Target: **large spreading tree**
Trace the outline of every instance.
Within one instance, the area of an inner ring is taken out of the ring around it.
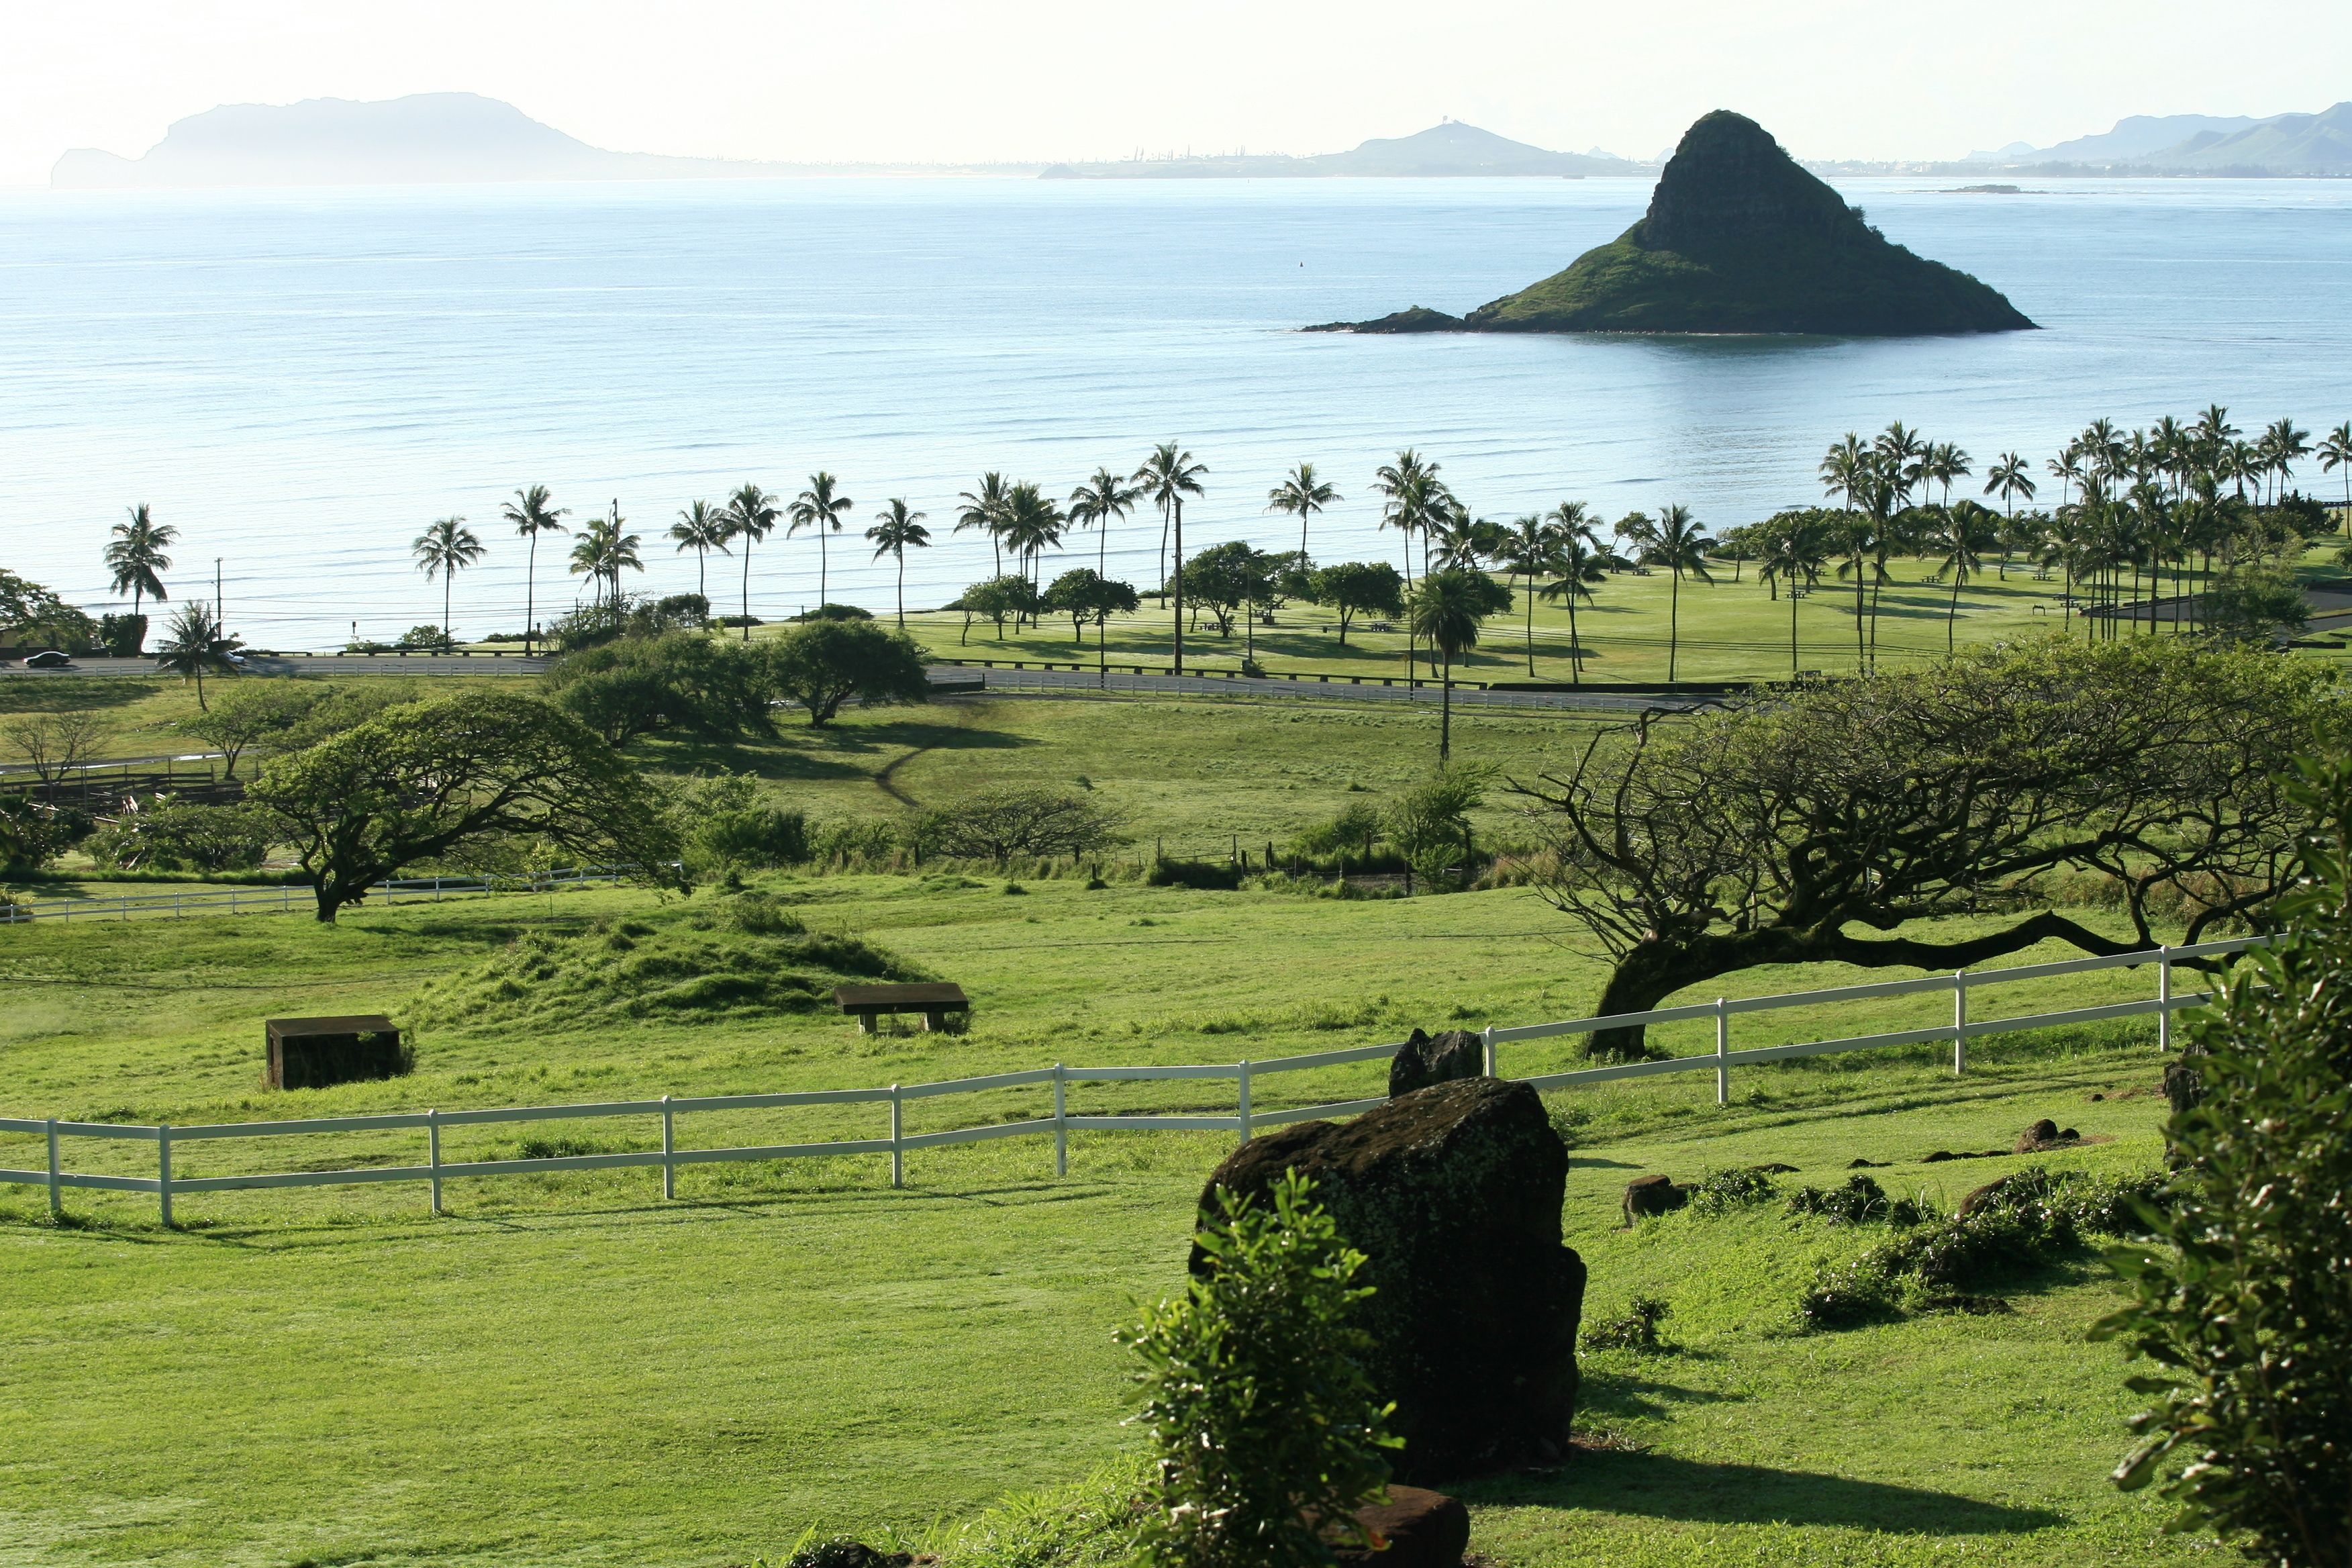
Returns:
[[[2047,638],[1965,655],[1926,668],[1755,693],[1697,717],[1647,714],[1628,731],[1597,736],[1572,769],[1513,785],[1548,833],[1557,859],[1540,891],[1599,939],[1615,961],[1595,1016],[1647,1011],[1686,986],[1759,965],[1807,963],[1958,970],[2055,939],[2098,955],[2157,946],[2161,921],[2185,943],[2266,907],[2291,873],[2302,816],[2280,784],[2299,752],[2341,750],[2350,736],[2336,677],[2318,665],[2161,639],[2095,646]],[[2099,877],[2112,889],[2132,934],[2120,942],[2059,911],[2054,878]],[[1641,1055],[1641,1029],[1596,1033],[1596,1054]],[[1920,923],[1956,915],[2004,917],[1962,934]]]
[[[480,692],[396,707],[305,750],[273,759],[248,790],[248,800],[271,814],[278,837],[293,843],[314,882],[318,919],[331,922],[343,906],[362,901],[370,888],[409,866],[488,847],[499,839],[537,840],[585,861],[633,865],[648,879],[667,879],[677,846],[655,792],[635,769],[582,722],[544,701],[520,695]]]

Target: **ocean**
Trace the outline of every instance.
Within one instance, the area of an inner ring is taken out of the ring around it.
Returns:
[[[114,606],[99,555],[110,526],[139,501],[182,531],[168,581],[175,599],[210,595],[217,560],[231,629],[258,647],[320,649],[438,619],[442,591],[413,569],[408,542],[436,517],[465,515],[491,552],[454,590],[460,636],[521,627],[524,548],[497,519],[514,488],[544,482],[578,521],[614,502],[644,539],[642,592],[691,591],[697,564],[664,537],[679,507],[752,480],[789,496],[822,468],[858,503],[827,550],[827,596],[887,610],[895,582],[860,534],[889,497],[926,512],[937,543],[908,562],[908,606],[936,605],[992,569],[985,542],[951,532],[957,494],[990,468],[1065,493],[1100,464],[1130,471],[1154,442],[1177,438],[1208,466],[1206,498],[1187,507],[1188,547],[1236,538],[1295,547],[1297,525],[1263,508],[1287,467],[1309,459],[1345,493],[1309,537],[1318,560],[1396,552],[1369,488],[1373,468],[1408,444],[1431,457],[1476,514],[1503,520],[1578,498],[1608,516],[1678,501],[1719,529],[1820,497],[1813,468],[1832,440],[1900,419],[1985,460],[2012,447],[2039,462],[2096,416],[2130,426],[2221,402],[2250,430],[2283,415],[2317,431],[2352,416],[2352,181],[2046,182],[2013,195],[1955,193],[1953,180],[1854,180],[1842,187],[1890,237],[1991,282],[2043,327],[2039,332],[1891,341],[1317,335],[1292,329],[1423,304],[1459,313],[1549,273],[1639,216],[1646,180],[1084,182],[897,178],[270,192],[16,193],[0,195],[0,563],[94,611]],[[819,602],[818,544],[778,534],[752,555],[751,611],[770,619]],[[1107,541],[1113,575],[1156,582],[1161,524],[1140,511]],[[560,546],[540,552],[539,605],[562,610],[578,595]],[[711,598],[737,608],[737,564],[712,557]],[[1074,532],[1071,563],[1095,563],[1098,541]],[[2338,494],[2307,460],[2298,482]]]

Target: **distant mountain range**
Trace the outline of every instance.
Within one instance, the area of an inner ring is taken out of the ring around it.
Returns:
[[[1365,177],[1632,175],[1646,172],[1646,166],[1598,151],[1585,154],[1551,152],[1458,121],[1448,121],[1405,137],[1369,140],[1347,152],[1311,155],[1244,154],[1051,164],[1042,172],[1045,178],[1139,179],[1351,176]]]
[[[508,103],[467,93],[432,93],[379,101],[317,99],[289,105],[226,105],[175,121],[160,142],[138,159],[91,149],[69,150],[53,166],[51,186],[61,189],[149,186],[381,184],[513,181],[767,177],[841,170],[841,165],[813,165],[619,153],[596,148],[536,121]],[[864,165],[865,172],[891,172],[897,165]],[[1032,173],[1039,166],[1031,163],[1003,172]]]
[[[2290,113],[2265,118],[2188,115],[2128,117],[2109,131],[2042,148],[2015,142],[1996,152],[1973,153],[1963,163],[1969,167],[2011,169],[2086,169],[2137,174],[2197,174],[2235,175],[2352,175],[2352,100],[2315,114]]]

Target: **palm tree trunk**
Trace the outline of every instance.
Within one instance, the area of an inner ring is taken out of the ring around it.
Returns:
[[[1797,598],[1792,579],[1790,584],[1792,591],[1790,598],[1790,616],[1791,679],[1798,679],[1799,651],[1797,631]]]
[[[1571,584],[1569,597],[1569,610],[1571,625],[1571,685],[1580,685],[1580,675],[1582,653],[1577,627],[1576,601],[1575,585]]]
[[[1678,646],[1678,590],[1680,574],[1677,570],[1670,579],[1670,639],[1668,679],[1670,684],[1675,679]]]
[[[827,519],[820,518],[818,526],[820,543],[820,607],[825,603],[828,592],[828,577],[827,573],[829,558],[826,524]]]
[[[1173,500],[1172,510],[1175,574],[1171,581],[1173,586],[1174,625],[1174,647],[1173,670],[1181,675],[1183,652],[1183,604],[1181,582],[1182,548],[1181,532],[1181,500],[1180,495]]]
[[[1956,565],[1954,572],[1954,580],[1949,606],[1948,610],[1948,657],[1953,652],[1957,610],[1957,601],[1961,581],[1961,574]]]
[[[902,544],[897,551],[897,585],[898,625],[901,631],[904,627],[904,598],[903,590],[904,570],[904,548]]]
[[[706,616],[708,611],[707,577],[707,547],[698,546],[698,596],[703,597]]]
[[[741,638],[748,643],[749,637],[750,621],[748,606],[748,579],[752,541],[750,535],[745,534],[745,551],[742,565],[742,614]]]
[[[1440,760],[1442,765],[1450,759],[1450,726],[1451,658],[1450,650],[1441,649],[1443,659],[1441,705],[1442,711]]]
[[[1856,576],[1855,624],[1857,653],[1857,671],[1864,669],[1866,662],[1864,648],[1864,604],[1863,559],[1858,554],[1853,561]]]
[[[443,651],[446,651],[452,641],[450,631],[451,614],[450,609],[451,593],[454,584],[454,571],[444,571],[445,591],[445,610],[443,626]]]
[[[530,536],[528,553],[526,595],[526,620],[525,656],[530,657],[532,651],[534,626],[534,602],[536,530]]]

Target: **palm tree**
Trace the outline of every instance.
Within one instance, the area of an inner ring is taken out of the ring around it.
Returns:
[[[412,552],[429,583],[438,574],[446,587],[442,640],[445,649],[452,644],[450,630],[450,599],[456,573],[477,563],[486,552],[484,546],[461,517],[456,516],[437,520],[412,543]]]
[[[2325,436],[2317,450],[2323,472],[2344,470],[2346,489],[2345,525],[2347,531],[2352,531],[2352,420],[2348,420]]]
[[[1268,510],[1297,515],[1301,523],[1300,565],[1303,571],[1308,558],[1307,526],[1311,515],[1341,498],[1335,487],[1318,479],[1313,463],[1301,461],[1283,481],[1270,490]]]
[[[1528,675],[1536,674],[1532,647],[1532,614],[1535,579],[1554,566],[1561,541],[1559,531],[1540,514],[1517,518],[1505,538],[1499,558],[1507,570],[1514,587],[1524,577],[1526,584],[1525,657]],[[1581,503],[1565,503],[1581,511]]]
[[[1480,586],[1491,592],[1491,584],[1477,584],[1473,573],[1458,568],[1449,568],[1429,574],[1421,582],[1409,608],[1414,636],[1438,652],[1443,662],[1440,763],[1450,758],[1450,701],[1452,664],[1476,646],[1482,624]]]
[[[557,520],[569,514],[568,509],[551,509],[549,504],[551,498],[548,486],[535,485],[517,489],[515,500],[502,505],[502,518],[528,540],[525,655],[530,656],[535,633],[535,555],[537,537],[543,531],[566,532],[567,529]]]
[[[571,556],[572,573],[603,581],[608,586],[608,603],[616,626],[619,621],[622,605],[620,573],[624,570],[644,571],[638,550],[640,535],[621,531],[626,521],[618,511],[615,499],[607,518],[595,520],[582,531]]]
[[[1181,578],[1182,558],[1181,521],[1183,497],[1205,495],[1199,478],[1209,470],[1172,441],[1158,445],[1131,478],[1140,487],[1143,497],[1151,500],[1163,512],[1162,583],[1172,587],[1174,641],[1173,669],[1181,675],[1182,667],[1183,632]],[[1172,525],[1174,541],[1174,573],[1169,575],[1166,549],[1169,529]]]
[[[1027,567],[1034,585],[1037,580],[1037,563],[1045,549],[1058,546],[1067,520],[1056,502],[1045,496],[1034,483],[1016,483],[1007,491],[1001,529],[1004,545],[1014,552],[1016,567]]]
[[[2013,529],[2015,499],[2021,494],[2031,501],[2037,489],[2030,474],[2030,467],[2021,456],[2012,451],[2003,453],[1989,469],[1983,494],[1998,493],[2003,498],[2005,515],[2010,523],[2003,531],[1999,576],[2004,581],[2008,552],[2008,539]]]
[[[1107,576],[1107,544],[1109,523],[1126,516],[1141,495],[1139,489],[1105,467],[1099,467],[1090,479],[1075,489],[1069,498],[1068,520],[1078,526],[1094,528],[1097,531],[1098,551],[1097,576]]]
[[[726,511],[698,499],[678,513],[678,521],[670,527],[667,536],[674,541],[677,552],[693,549],[698,552],[698,595],[703,598],[707,615],[709,603],[707,592],[707,554],[713,548],[726,554],[731,526]]]
[[[728,540],[741,539],[746,546],[742,563],[742,639],[749,641],[750,625],[748,583],[752,544],[769,536],[782,514],[777,498],[754,483],[746,483],[730,497],[723,510]]]
[[[177,529],[154,523],[147,502],[131,507],[128,521],[113,525],[111,541],[104,547],[103,560],[111,572],[110,583],[115,593],[131,592],[134,620],[140,614],[142,595],[167,601],[168,594],[159,574],[171,568],[171,558],[163,552],[177,541]]]
[[[876,544],[874,560],[887,552],[896,558],[898,584],[898,625],[904,628],[903,584],[906,549],[928,547],[930,542],[929,531],[921,525],[925,513],[910,511],[905,500],[895,498],[887,502],[885,510],[877,515],[876,525],[866,531],[866,538]]]
[[[827,602],[827,535],[842,528],[841,518],[855,506],[850,497],[835,494],[837,480],[829,472],[820,471],[809,477],[808,485],[790,505],[787,538],[796,534],[805,526],[815,529],[820,542],[820,606]]]
[[[1785,525],[1770,531],[1759,559],[1759,577],[1778,590],[1786,586],[1790,610],[1791,679],[1799,676],[1799,648],[1797,632],[1797,608],[1800,582],[1809,585],[1818,581],[1829,554],[1829,540],[1811,512],[1794,514]]]
[[[2297,428],[2291,418],[2282,417],[2267,428],[2260,443],[2261,450],[2268,469],[2276,476],[2278,488],[2273,492],[2273,502],[2283,495],[2284,483],[2292,477],[2294,461],[2312,454],[2307,432]]]
[[[1442,510],[1448,492],[1438,476],[1441,465],[1423,459],[1417,452],[1408,447],[1399,452],[1393,461],[1376,469],[1374,489],[1384,499],[1379,527],[1398,530],[1404,543],[1404,577],[1408,595],[1413,583],[1412,541],[1414,533],[1430,526]],[[1408,618],[1407,673],[1410,686],[1416,683],[1418,638],[1412,631]]]
[[[993,575],[1002,575],[1002,539],[999,530],[1008,485],[1002,473],[992,471],[982,475],[977,491],[961,492],[960,498],[965,504],[959,509],[955,532],[975,530],[987,534],[991,539],[995,556]]]
[[[1678,585],[1686,571],[1711,584],[1714,580],[1706,566],[1706,551],[1715,542],[1693,518],[1687,507],[1673,503],[1664,508],[1643,549],[1643,558],[1648,563],[1665,566],[1672,574],[1670,585],[1670,620],[1669,683],[1675,679],[1678,641]]]
[[[155,656],[161,668],[195,679],[201,710],[209,710],[203,685],[205,670],[234,676],[237,667],[230,656],[241,646],[239,639],[226,635],[210,602],[200,600],[186,603],[173,616],[166,627],[169,640],[159,646]]]
[[[1948,655],[1954,649],[1958,596],[1964,583],[1971,574],[1981,570],[1980,553],[1999,541],[1991,512],[1972,500],[1964,500],[1958,508],[1946,508],[1928,544],[1940,570],[1951,572],[1953,588],[1948,610]]]
[[[1590,523],[1560,530],[1547,567],[1553,579],[1537,591],[1543,598],[1566,601],[1570,623],[1571,683],[1580,684],[1583,654],[1577,624],[1577,601],[1591,601],[1594,588],[1605,581],[1608,571],[1622,563],[1601,547]],[[1563,503],[1577,508],[1581,511],[1581,503]]]

